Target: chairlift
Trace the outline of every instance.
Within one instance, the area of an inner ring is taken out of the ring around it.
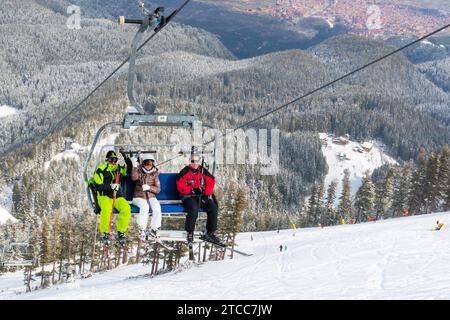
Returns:
[[[183,148],[175,144],[148,144],[144,145],[128,144],[112,144],[104,145],[97,149],[96,148],[101,136],[106,130],[114,127],[126,130],[133,128],[150,127],[166,130],[176,127],[184,128],[193,132],[202,128],[212,128],[212,126],[203,124],[195,114],[167,113],[155,113],[147,114],[144,109],[135,99],[133,91],[135,76],[135,63],[138,46],[143,35],[150,26],[156,26],[156,30],[161,23],[166,23],[166,19],[162,16],[163,8],[157,8],[153,13],[140,4],[144,13],[148,18],[143,20],[119,18],[119,24],[137,24],[141,25],[133,40],[129,63],[128,82],[127,95],[128,93],[129,107],[121,122],[117,121],[105,124],[97,131],[84,165],[83,174],[86,185],[86,191],[89,203],[94,212],[99,213],[99,208],[96,201],[96,194],[89,182],[94,175],[96,169],[104,159],[102,157],[107,151],[112,150],[126,156],[139,156],[146,153],[151,153],[161,160],[155,165],[166,163],[182,155],[187,155],[195,152],[203,156],[211,155],[210,160],[214,161],[216,146],[216,138],[211,151],[206,145],[196,145],[191,140],[189,148]],[[161,192],[156,197],[161,202],[162,218],[184,218],[186,213],[179,197],[176,185],[177,173],[160,173]],[[160,239],[170,241],[185,241],[186,235],[184,231],[165,231],[161,230]],[[130,185],[130,180],[121,181],[134,215],[139,214],[139,208],[132,204]],[[164,155],[171,152],[178,156],[163,159]],[[215,174],[215,164],[210,173]],[[89,168],[94,169],[91,173]],[[93,162],[94,166],[90,167]]]
[[[3,267],[30,267],[34,265],[36,261],[36,257],[35,250],[34,246],[27,242],[9,242],[4,245],[1,252],[0,261],[0,265]]]

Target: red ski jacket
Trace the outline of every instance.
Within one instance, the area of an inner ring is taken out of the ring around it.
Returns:
[[[200,188],[200,187],[204,190],[204,194],[208,196],[212,195],[214,192],[215,181],[215,177],[211,174],[205,169],[200,166],[195,170],[190,166],[186,166],[178,175],[176,180],[177,188],[181,196],[194,196],[193,189]],[[205,184],[201,185],[201,180],[203,176],[203,183]]]

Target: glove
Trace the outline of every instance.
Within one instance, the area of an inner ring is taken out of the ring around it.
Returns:
[[[132,163],[133,168],[134,167],[138,167],[138,161],[136,157],[134,157],[130,158],[130,159]]]
[[[145,183],[142,187],[143,191],[146,192],[151,190],[150,186],[146,184]]]
[[[192,191],[193,194],[199,196],[203,194],[203,189],[201,188],[193,188]]]
[[[125,162],[124,159],[119,159],[117,163],[120,167],[124,167],[125,166]]]
[[[113,191],[118,191],[120,188],[120,184],[112,184],[111,187]]]

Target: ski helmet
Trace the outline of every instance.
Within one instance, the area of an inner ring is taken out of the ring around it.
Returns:
[[[112,151],[108,151],[106,155],[106,161],[111,162],[117,162],[118,158],[116,153],[115,152],[111,150]]]
[[[146,166],[150,165],[154,166],[154,164],[155,160],[153,156],[148,154],[143,154],[141,158],[141,162],[143,170],[144,172],[148,173],[143,167]]]
[[[146,161],[147,160],[155,161],[154,157],[150,154],[143,154],[141,157],[142,162]]]

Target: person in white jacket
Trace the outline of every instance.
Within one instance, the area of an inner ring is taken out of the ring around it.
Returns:
[[[159,202],[156,198],[156,196],[160,191],[159,171],[154,164],[155,160],[151,155],[143,154],[140,166],[136,158],[132,158],[133,167],[131,177],[135,184],[132,204],[140,208],[140,213],[137,221],[140,228],[139,235],[142,240],[147,240],[150,238],[156,239],[158,236],[158,230],[161,226],[161,207]],[[150,208],[152,212],[151,227],[147,233],[147,227]]]

